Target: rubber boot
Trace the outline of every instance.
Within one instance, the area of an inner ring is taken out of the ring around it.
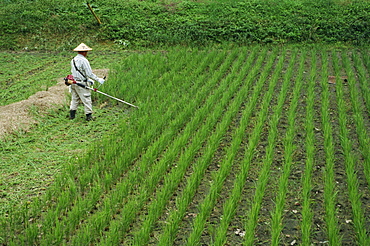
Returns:
[[[69,119],[71,119],[71,120],[75,118],[76,110],[70,110],[70,114]]]
[[[86,115],[86,121],[90,121],[93,120],[92,115],[91,113],[87,114]]]

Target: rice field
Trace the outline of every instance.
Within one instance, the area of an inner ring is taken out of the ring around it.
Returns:
[[[113,136],[109,135],[92,146],[84,158],[68,162],[44,195],[11,212],[1,220],[0,241],[4,245],[254,245],[370,245],[370,151],[369,147],[370,121],[370,66],[369,49],[342,48],[314,46],[310,47],[271,47],[251,46],[253,47],[191,48],[177,47],[161,51],[131,53],[112,64],[109,82],[104,91],[136,105],[139,109],[127,107],[128,120],[119,123],[119,132]]]

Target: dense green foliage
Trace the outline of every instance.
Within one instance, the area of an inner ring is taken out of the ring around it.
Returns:
[[[82,39],[86,42],[105,41],[113,41],[125,48],[129,44],[137,46],[148,46],[160,44],[188,44],[202,45],[213,43],[219,43],[232,42],[240,44],[261,43],[306,43],[321,42],[326,43],[341,42],[359,45],[368,44],[370,35],[370,6],[368,0],[346,1],[338,1],[326,0],[317,1],[307,0],[297,1],[255,0],[233,1],[142,1],[132,0],[128,1],[110,0],[93,1],[92,5],[97,15],[103,23],[99,25],[83,1],[68,0],[64,1],[31,0],[20,0],[14,1],[2,0],[0,4],[0,35],[5,36],[0,42],[0,49],[14,49],[26,46],[31,49],[65,49],[77,43]]]

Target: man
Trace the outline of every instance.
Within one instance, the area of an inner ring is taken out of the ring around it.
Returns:
[[[93,73],[89,62],[86,57],[87,57],[87,52],[93,50],[85,44],[82,43],[74,49],[78,54],[72,59],[71,64],[71,72],[74,78],[78,83],[82,83],[88,86],[90,86],[96,81],[102,84],[106,81],[102,78],[99,78]],[[89,89],[83,88],[75,84],[71,84],[71,90],[72,98],[70,106],[70,119],[74,119],[78,105],[80,101],[84,104],[84,111],[86,116],[86,120],[88,121],[92,120],[92,107],[91,92]]]

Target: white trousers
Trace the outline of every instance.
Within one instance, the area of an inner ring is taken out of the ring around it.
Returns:
[[[70,110],[77,110],[79,104],[81,101],[84,105],[84,108],[85,114],[93,113],[92,108],[91,91],[88,89],[83,88],[75,84],[72,84],[71,86],[71,90],[72,98],[70,106]]]

